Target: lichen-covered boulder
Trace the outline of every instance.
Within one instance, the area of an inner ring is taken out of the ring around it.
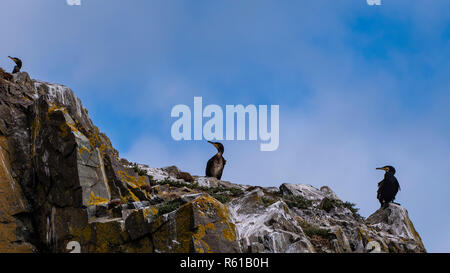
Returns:
[[[303,229],[307,235],[317,252],[426,252],[420,237],[414,228],[406,210],[401,206],[394,204],[390,204],[389,208],[379,210],[372,215],[366,220],[357,214],[351,204],[342,202],[334,193],[330,196],[330,190],[326,188],[326,193],[322,194],[324,187],[320,190],[312,189],[310,185],[296,185],[290,189],[300,189],[302,192],[289,191],[288,194],[292,193],[300,195],[313,201],[311,207],[307,208],[293,208],[292,213],[301,219]],[[328,202],[332,205],[329,205],[327,210],[323,203]],[[284,190],[281,186],[279,190]]]
[[[316,188],[311,185],[303,184],[293,184],[283,183],[280,187],[280,191],[283,195],[287,195],[300,196],[317,204],[325,198],[335,199],[339,200],[336,194],[327,186],[323,186],[320,190]]]
[[[237,240],[236,227],[231,218],[227,207],[208,195],[203,195],[185,204],[175,211],[156,220],[153,226],[154,231],[152,236],[156,252],[189,253],[187,252],[206,253],[221,253],[219,252],[231,253],[240,252],[240,248]]]
[[[314,252],[312,245],[306,237],[297,221],[286,204],[282,201],[277,201],[271,204],[264,203],[263,198],[266,198],[266,193],[260,188],[256,188],[243,196],[232,201],[229,206],[236,224],[238,235],[243,252],[273,252],[277,253],[284,252],[300,253],[305,252]]]

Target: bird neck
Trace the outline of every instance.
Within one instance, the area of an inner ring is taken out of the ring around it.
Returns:
[[[222,157],[223,153],[223,151],[218,151],[216,155],[220,157]]]
[[[14,61],[16,65],[20,68],[22,67],[22,61],[20,60],[16,60],[18,61]]]

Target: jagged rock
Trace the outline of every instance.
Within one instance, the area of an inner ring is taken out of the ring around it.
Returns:
[[[27,202],[17,181],[12,177],[11,170],[8,144],[5,136],[0,136],[0,224],[0,252],[27,252],[34,251],[35,247],[29,243],[26,242],[24,238],[27,233],[27,225],[21,221],[22,220],[16,216],[28,212]],[[18,233],[17,230],[21,230]]]
[[[265,194],[259,187],[241,197],[232,201],[230,207],[237,229],[238,237],[240,241],[243,252],[294,252],[298,253],[305,252],[314,252],[313,246],[307,239],[301,228],[293,217],[287,205],[282,201],[278,201],[266,207],[263,202]]]
[[[194,179],[191,174],[190,174],[186,172],[179,172],[176,177],[177,179],[181,179],[185,181],[186,182],[194,182]]]
[[[162,168],[162,170],[168,173],[170,177],[174,177],[174,178],[182,180],[186,182],[193,182],[194,180],[194,178],[187,172],[183,172],[180,170],[175,166],[168,166],[170,167],[166,167]],[[150,167],[146,166],[143,165],[144,168],[148,168]]]
[[[155,207],[147,207],[137,210],[131,210],[129,215],[125,216],[124,214],[125,222],[125,228],[129,235],[134,240],[147,235],[151,232],[152,228],[151,224],[151,218],[156,215],[158,211]]]
[[[409,217],[406,209],[397,204],[390,203],[386,209],[381,208],[367,218],[366,223],[372,228],[378,231],[378,233],[390,239],[386,243],[391,249],[392,251],[413,252],[422,252],[426,250],[419,235],[415,229]]]
[[[319,190],[314,187],[310,185],[302,184],[289,184],[285,183],[280,186],[280,190],[283,195],[288,195],[301,196],[308,200],[315,202],[316,205],[325,198],[335,199],[339,200],[336,194],[328,187],[324,186]]]
[[[194,176],[181,171],[177,167],[155,168],[141,164],[133,164],[119,156],[109,140],[92,122],[87,111],[72,91],[65,86],[33,80],[24,72],[10,74],[0,69],[0,252],[68,252],[68,242],[79,242],[82,252],[253,252],[362,252],[377,251],[377,243],[381,252],[426,252],[421,239],[403,207],[393,204],[386,209],[377,211],[366,220],[358,216],[350,205],[341,201],[328,186],[317,189],[311,185],[295,184],[283,184],[278,188],[240,185],[211,178]]]
[[[0,69],[0,79],[3,79],[7,81],[13,81],[14,77],[13,79],[13,75],[5,71],[1,68]]]
[[[170,176],[176,177],[177,175],[180,171],[178,168],[179,167],[173,166],[170,166],[162,168],[162,170],[167,172]]]
[[[32,199],[33,195],[30,189],[33,177],[32,172],[32,166],[29,154],[30,138],[30,132],[28,129],[28,113],[29,107],[33,102],[33,92],[28,89],[27,83],[15,83],[12,75],[6,72],[2,71],[0,79],[0,252],[32,252],[36,251],[35,241],[32,237],[33,229],[31,226],[31,208],[28,200]]]
[[[219,180],[213,177],[197,177],[197,178],[194,182],[198,183],[201,186],[211,188],[219,187],[230,188],[238,188],[242,190],[246,190],[251,186],[245,185],[234,184],[228,181]]]
[[[153,224],[154,231],[152,236],[156,252],[180,252],[184,253],[191,252],[201,253],[222,252],[241,252],[237,241],[235,224],[231,220],[228,208],[213,198],[207,195],[203,195],[178,208],[180,209],[163,217],[158,218]]]

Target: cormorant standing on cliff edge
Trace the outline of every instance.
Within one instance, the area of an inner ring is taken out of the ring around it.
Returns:
[[[375,168],[378,170],[383,170],[385,171],[385,175],[383,180],[382,181],[378,183],[377,198],[378,199],[380,203],[382,208],[386,208],[389,204],[391,202],[394,200],[397,193],[400,189],[400,186],[395,176],[394,175],[396,171],[394,167],[390,166],[385,166],[380,168]]]
[[[13,74],[19,72],[22,67],[22,62],[19,58],[8,56],[8,58],[9,58],[15,62],[16,64],[16,65],[13,70],[12,73]]]
[[[206,168],[206,177],[214,177],[220,180],[222,175],[223,170],[226,163],[226,161],[223,157],[224,147],[221,143],[208,141],[208,143],[209,143],[215,146],[218,151],[216,155],[215,155],[210,159],[208,160]]]

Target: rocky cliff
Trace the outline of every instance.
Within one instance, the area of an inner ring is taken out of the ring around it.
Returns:
[[[394,204],[383,210],[379,210],[366,219],[359,216],[353,204],[343,201],[327,186],[317,189],[309,185],[289,184],[268,188],[235,184],[210,178],[192,176],[173,167],[157,168],[131,163],[121,158],[107,137],[91,121],[87,111],[71,90],[65,86],[32,80],[25,71],[12,75],[0,69],[0,252],[68,252],[72,251],[91,252],[196,252],[200,253],[221,252],[243,253],[284,252],[425,252],[424,246],[404,208]]]

